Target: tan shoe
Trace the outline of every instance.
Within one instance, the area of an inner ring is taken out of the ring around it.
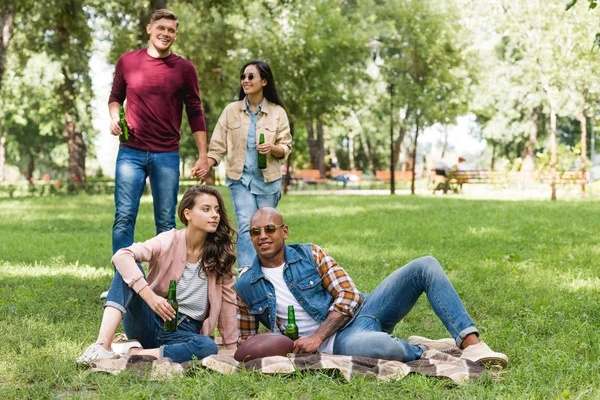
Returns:
[[[498,366],[502,368],[506,367],[508,363],[508,357],[504,354],[492,351],[490,347],[481,340],[478,344],[467,346],[463,351],[461,358],[467,359],[472,361],[480,365],[484,366],[489,365],[494,366]]]
[[[434,340],[419,336],[410,336],[407,340],[408,343],[414,345],[420,345],[424,346],[428,350],[435,350],[446,353],[451,353],[459,350],[455,343],[455,340],[451,338],[447,338],[436,340]]]

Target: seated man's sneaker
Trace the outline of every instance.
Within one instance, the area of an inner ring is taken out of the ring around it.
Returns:
[[[461,358],[470,360],[480,365],[485,366],[485,365],[498,366],[502,368],[506,367],[508,363],[508,357],[504,354],[492,351],[489,346],[482,341],[478,342],[480,343],[466,347],[463,351]]]
[[[84,365],[90,365],[94,361],[102,359],[113,359],[119,357],[114,353],[103,348],[101,345],[104,342],[100,341],[102,342],[97,342],[89,346],[86,350],[83,355],[77,358],[76,363]]]
[[[116,354],[127,354],[130,349],[133,348],[142,348],[142,346],[139,341],[135,340],[122,340],[124,341],[114,342],[111,345],[111,350]]]
[[[414,345],[420,345],[424,346],[428,350],[435,350],[446,353],[450,353],[459,350],[455,343],[455,340],[451,338],[447,338],[436,340],[432,340],[424,337],[418,336],[410,336],[407,340],[408,343]]]

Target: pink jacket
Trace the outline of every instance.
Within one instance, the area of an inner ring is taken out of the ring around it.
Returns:
[[[128,285],[137,293],[148,284],[155,293],[166,298],[168,293],[169,281],[174,280],[179,281],[185,269],[187,252],[186,247],[185,229],[179,230],[172,229],[142,243],[135,243],[129,247],[121,249],[114,254],[111,261]],[[200,333],[206,336],[211,336],[217,324],[224,345],[228,347],[237,345],[238,337],[236,296],[233,289],[235,277],[225,276],[218,283],[215,274],[208,274],[208,295],[209,307],[208,316],[204,322]],[[148,261],[148,275],[146,280],[135,262]]]

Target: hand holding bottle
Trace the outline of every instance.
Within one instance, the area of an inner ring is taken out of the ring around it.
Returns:
[[[176,312],[166,299],[158,295],[148,286],[147,286],[138,293],[151,309],[156,313],[165,321],[175,318]]]

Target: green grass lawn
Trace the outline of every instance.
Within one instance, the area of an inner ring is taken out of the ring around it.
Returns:
[[[509,355],[510,365],[500,382],[486,380],[460,386],[438,379],[415,375],[390,384],[360,377],[347,384],[341,377],[318,373],[272,377],[249,372],[226,377],[204,369],[170,382],[152,382],[129,373],[111,376],[76,368],[74,360],[96,337],[103,309],[99,294],[108,288],[111,278],[111,229],[114,209],[111,195],[25,199],[0,199],[0,398],[184,398],[235,399],[250,398],[279,399],[287,397],[304,399],[477,398],[600,398],[599,240],[600,202],[538,202],[476,201],[446,197],[285,196],[279,206],[290,228],[290,242],[315,242],[328,251],[351,275],[361,290],[368,292],[396,268],[419,256],[433,255],[440,261],[488,345]],[[412,313],[396,327],[395,334],[403,338],[413,334],[437,338],[449,336],[422,296]],[[141,241],[154,235],[151,198],[143,198],[135,239]]]

